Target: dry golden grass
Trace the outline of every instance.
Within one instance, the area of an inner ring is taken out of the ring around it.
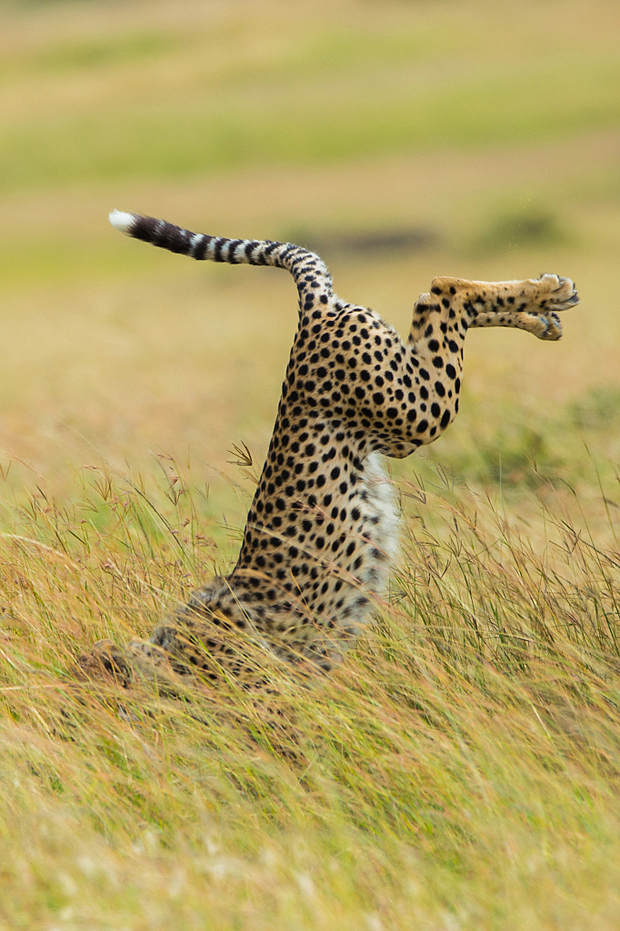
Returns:
[[[12,929],[253,929],[614,931],[620,923],[619,703],[620,321],[616,276],[620,231],[615,3],[569,0],[509,8],[487,2],[356,2],[90,2],[5,5],[0,14],[0,102],[5,122],[0,148],[0,278],[2,334],[0,385],[0,926]],[[332,677],[309,690],[280,673],[283,733],[231,686],[209,694],[198,683],[174,700],[150,685],[86,687],[68,673],[77,655],[101,637],[121,642],[147,632],[190,588],[233,563],[253,483],[231,460],[233,444],[246,441],[261,468],[295,324],[294,286],[277,270],[201,266],[120,238],[104,220],[112,207],[155,213],[202,231],[242,236],[322,238],[339,293],[376,309],[406,333],[412,301],[436,273],[495,280],[556,271],[576,279],[584,303],[566,318],[563,342],[548,346],[517,332],[479,331],[468,337],[464,399],[458,420],[435,446],[393,467],[405,514],[403,555],[373,627]],[[430,232],[424,250],[354,254],[336,248],[341,234],[415,228]]]

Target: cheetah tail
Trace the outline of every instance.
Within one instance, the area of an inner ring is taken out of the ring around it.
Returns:
[[[113,210],[109,215],[110,224],[127,235],[179,254],[187,255],[197,260],[208,260],[233,264],[268,265],[284,268],[292,274],[301,295],[308,291],[308,282],[314,289],[318,287],[331,296],[331,278],[326,267],[318,255],[294,244],[269,241],[232,239],[191,232],[166,221],[117,210]]]

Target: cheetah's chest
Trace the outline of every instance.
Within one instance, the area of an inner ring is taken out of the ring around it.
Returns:
[[[249,516],[239,561],[229,580],[232,596],[257,631],[265,631],[285,648],[322,663],[327,656],[331,666],[343,649],[355,640],[371,616],[373,596],[381,598],[386,591],[390,566],[397,552],[399,517],[393,487],[383,468],[382,455],[374,451],[362,458],[345,445],[328,449],[317,459],[303,463],[298,486],[291,481],[298,460],[293,452],[287,458],[279,454],[280,439],[276,436]],[[315,454],[321,440],[312,441]]]

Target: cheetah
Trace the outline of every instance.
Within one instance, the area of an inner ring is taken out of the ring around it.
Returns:
[[[225,675],[243,684],[251,681],[252,671],[238,646],[240,636],[287,662],[329,672],[369,622],[375,601],[385,593],[390,565],[397,553],[399,516],[393,489],[384,471],[382,457],[401,459],[437,439],[454,419],[459,409],[465,336],[471,327],[503,326],[524,329],[542,340],[557,341],[562,334],[558,313],[580,303],[572,281],[552,274],[522,281],[485,282],[438,276],[414,304],[412,324],[406,343],[375,311],[343,301],[333,292],[331,276],[319,255],[290,243],[234,239],[194,233],[163,220],[114,210],[110,215],[112,225],[129,236],[198,260],[277,266],[291,272],[299,295],[299,322],[288,365],[267,458],[247,518],[239,558],[229,575],[217,577],[191,595],[189,601],[153,632],[148,643],[132,645],[133,656],[165,657],[176,673],[198,672],[211,683]]]

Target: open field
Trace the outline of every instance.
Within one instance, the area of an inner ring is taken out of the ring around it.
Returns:
[[[306,2],[76,1],[0,4],[0,322],[3,348],[0,384],[0,929],[221,929],[497,931],[616,931],[620,923],[620,544],[620,301],[616,279],[620,241],[620,74],[614,1],[526,0],[518,8],[479,0]],[[548,346],[521,332],[489,330],[469,334],[461,414],[440,442],[393,468],[405,515],[402,559],[376,623],[330,680],[309,691],[282,675],[281,708],[296,730],[277,734],[233,686],[213,695],[196,686],[179,702],[143,684],[130,691],[76,686],[68,672],[76,656],[100,638],[143,637],[190,588],[233,564],[247,509],[268,443],[296,318],[294,287],[286,274],[273,269],[205,266],[121,238],[106,222],[111,207],[156,214],[203,232],[319,243],[342,297],[374,307],[406,334],[412,302],[437,273],[492,280],[556,272],[576,279],[583,305],[565,316],[563,341]],[[249,473],[230,460],[242,441],[255,458]],[[399,234],[411,244],[388,250],[385,240]]]

